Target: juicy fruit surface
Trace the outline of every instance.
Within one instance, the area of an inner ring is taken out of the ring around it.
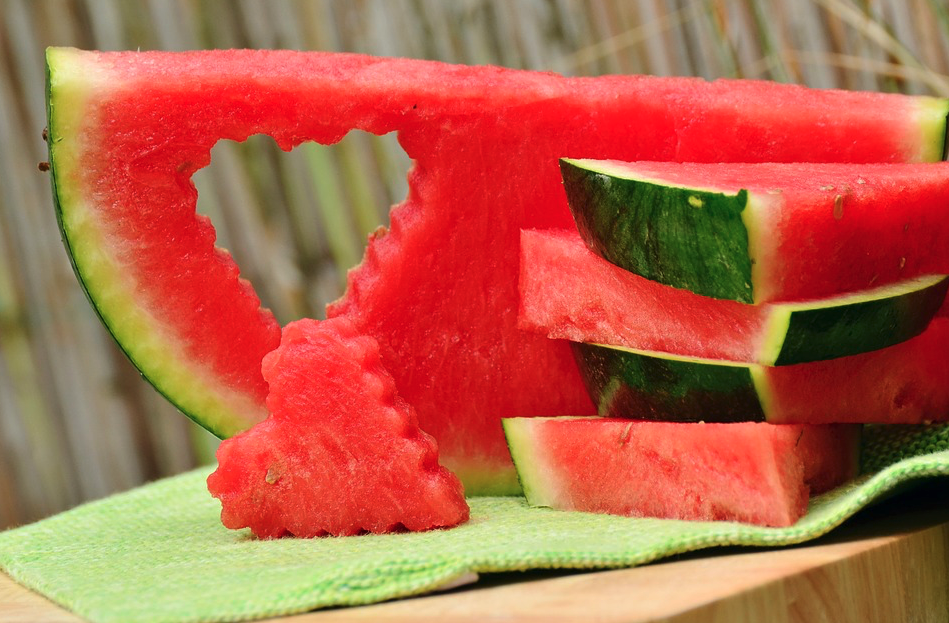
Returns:
[[[505,432],[529,503],[558,509],[674,519],[738,521],[773,526],[790,526],[806,512],[808,496],[826,491],[855,477],[858,464],[859,426],[783,426],[759,423],[717,424],[689,424],[662,422],[641,422],[604,418],[517,418],[504,421]]]
[[[926,331],[911,340],[885,349],[841,359],[778,368],[768,371],[769,409],[781,416],[775,421],[794,422],[820,422],[808,397],[820,396],[819,404],[839,422],[867,422],[917,424],[949,420],[949,317],[940,316],[934,319]]]
[[[524,230],[521,235],[520,296],[519,322],[522,329],[543,334],[552,339],[619,345],[638,349],[675,353],[685,356],[716,358],[737,361],[753,361],[756,357],[758,337],[763,333],[763,323],[759,308],[732,301],[711,299],[668,287],[619,268],[595,254],[586,247],[576,229],[542,231]]]
[[[675,357],[659,352],[630,351],[589,344],[574,344],[578,365],[601,416],[680,421],[761,421],[802,424],[852,423],[916,424],[949,420],[949,318],[936,318],[922,335],[892,347],[852,356],[789,366],[772,367],[715,360]]]
[[[949,163],[887,165],[815,163],[717,164],[578,160],[563,162],[564,182],[579,229],[588,245],[613,263],[651,279],[700,294],[752,303],[814,299],[862,290],[927,274],[949,274]]]
[[[414,409],[397,395],[394,382],[380,362],[378,345],[373,338],[358,335],[352,323],[343,318],[322,322],[303,320],[287,325],[279,347],[263,359],[263,375],[271,387],[266,401],[272,416],[247,431],[221,443],[218,453],[219,468],[207,479],[210,492],[222,502],[222,521],[228,528],[250,528],[257,537],[351,535],[362,532],[383,533],[403,528],[414,531],[456,525],[468,519],[468,509],[459,480],[439,464],[434,440],[419,429]]]
[[[575,230],[524,231],[521,238],[520,295],[519,321],[522,329],[576,342],[621,346],[643,351],[660,351],[678,356],[775,365],[834,358],[890,346],[922,332],[944,304],[948,283],[945,278],[925,278],[918,290],[901,288],[899,295],[894,286],[835,299],[790,304],[748,305],[734,301],[709,298],[646,279],[616,266],[588,250]]]
[[[184,380],[164,390],[175,401],[194,374],[184,366],[188,360],[204,365],[225,383],[231,376],[259,375],[256,366],[276,332],[271,320],[252,304],[227,338],[219,337],[218,322],[229,313],[204,306],[204,294],[215,290],[194,280],[208,265],[223,262],[208,225],[194,216],[195,194],[189,176],[208,163],[217,139],[243,140],[255,132],[271,135],[284,150],[308,140],[332,144],[353,128],[379,134],[395,131],[413,163],[408,199],[392,211],[390,232],[371,239],[363,263],[350,273],[347,295],[328,311],[331,316],[345,315],[380,342],[382,360],[394,376],[401,395],[416,408],[422,428],[437,438],[443,462],[461,475],[471,493],[516,492],[517,486],[498,419],[507,415],[593,412],[567,346],[516,329],[519,231],[522,227],[566,227],[571,223],[557,167],[559,157],[717,161],[772,160],[918,161],[941,155],[946,119],[927,98],[809,90],[786,85],[636,77],[566,79],[555,75],[350,55],[272,51],[218,51],[187,53],[88,53],[51,49],[51,142],[63,150],[50,155],[69,245],[84,285],[119,341],[129,349],[144,335],[156,336],[154,349],[132,358],[153,383],[184,370]],[[193,247],[165,251],[178,229],[203,232]],[[229,259],[221,264],[234,292],[248,294]],[[189,354],[155,369],[155,353],[180,352]],[[149,321],[125,329],[122,317],[138,309]],[[200,405],[189,412],[201,423],[208,420]],[[90,264],[101,259],[109,270],[95,274]],[[161,219],[137,219],[142,208]],[[262,397],[262,383],[245,394]],[[232,414],[230,427],[248,424]],[[90,234],[80,228],[91,221],[96,229]],[[247,358],[230,362],[232,350]]]

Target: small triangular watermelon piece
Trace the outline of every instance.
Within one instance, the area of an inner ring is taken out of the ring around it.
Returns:
[[[350,320],[340,318],[323,322],[300,320],[285,327],[279,348],[264,357],[262,370],[269,387],[267,406],[272,415],[249,430],[222,443],[218,451],[219,468],[207,479],[210,492],[222,502],[222,523],[232,529],[248,527],[261,539],[289,535],[306,538],[325,535],[351,535],[363,532],[384,533],[404,529],[415,531],[454,526],[467,520],[469,511],[459,479],[438,463],[435,440],[419,429],[414,409],[397,395],[393,380],[380,361],[379,346],[374,338],[358,334]]]

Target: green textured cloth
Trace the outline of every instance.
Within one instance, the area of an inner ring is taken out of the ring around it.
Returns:
[[[949,474],[949,426],[931,427],[872,427],[865,436],[864,475],[857,481],[812,500],[808,514],[792,528],[773,529],[730,523],[637,519],[529,508],[522,498],[472,498],[470,523],[452,530],[423,533],[298,540],[257,541],[246,531],[228,531],[219,523],[219,505],[205,490],[206,469],[167,479],[72,510],[34,524],[0,533],[0,566],[15,579],[92,621],[230,621],[281,615],[330,606],[363,604],[430,591],[472,573],[549,568],[602,568],[632,566],[682,552],[723,545],[782,545],[802,542],[824,534],[873,501],[911,479]]]

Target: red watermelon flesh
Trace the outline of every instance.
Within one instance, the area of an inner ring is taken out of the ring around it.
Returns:
[[[303,320],[286,325],[279,348],[263,358],[263,375],[270,388],[266,403],[271,417],[247,431],[222,442],[218,452],[219,468],[207,479],[210,492],[221,500],[223,525],[234,529],[248,527],[260,538],[276,538],[287,534],[299,537],[389,532],[403,528],[414,531],[454,526],[468,519],[468,509],[459,480],[439,464],[434,440],[419,429],[415,412],[396,392],[394,381],[381,365],[378,344],[373,338],[359,335],[351,321],[341,318],[323,322]]]
[[[615,266],[589,250],[575,228],[559,230],[524,230],[521,235],[519,327],[527,331],[541,333],[552,339],[623,346],[643,350],[662,351],[679,355],[738,361],[754,361],[757,340],[764,329],[763,308],[722,299],[713,299],[651,281]]]
[[[842,358],[783,367],[767,368],[765,372],[772,410],[782,416],[774,422],[799,423],[847,422],[856,423],[916,424],[949,421],[949,317],[936,317],[922,334],[905,342],[880,350]]]
[[[598,256],[586,246],[576,229],[522,230],[519,282],[520,303],[518,315],[520,329],[556,339],[621,346],[639,350],[658,351],[689,357],[745,362],[756,362],[759,345],[766,333],[769,309],[768,305],[750,305],[723,299],[713,299],[646,279],[618,267]],[[937,318],[946,316],[949,311],[949,300],[936,313]]]
[[[504,421],[504,429],[529,504],[557,509],[645,517],[693,520],[735,521],[772,526],[790,526],[806,513],[808,498],[851,480],[857,474],[860,427],[855,425],[802,426],[759,423],[733,423],[727,424],[651,422],[595,418],[515,418]]]
[[[213,230],[194,215],[195,191],[189,176],[209,162],[211,147],[220,139],[243,140],[255,133],[269,134],[286,150],[308,139],[332,144],[354,128],[378,134],[394,131],[413,162],[408,199],[392,212],[390,232],[372,238],[362,264],[351,272],[346,296],[328,310],[330,316],[348,315],[362,332],[376,337],[401,395],[416,408],[422,428],[437,438],[444,463],[459,473],[471,493],[510,492],[518,489],[498,421],[502,416],[593,412],[566,345],[516,329],[519,230],[524,227],[567,227],[571,222],[556,160],[562,156],[629,160],[916,161],[940,158],[946,122],[937,99],[807,89],[786,85],[640,77],[564,78],[557,75],[362,56],[281,51],[215,51],[188,53],[93,53],[56,49],[49,51],[51,159],[65,237],[81,279],[105,322],[145,375],[185,411],[225,436],[264,416],[258,361],[275,343],[276,327],[238,277],[234,262],[213,247]],[[209,415],[203,401],[216,383],[258,405],[253,409],[230,408]],[[209,391],[192,391],[192,379],[205,377]],[[145,335],[154,338],[144,350],[138,348]]]
[[[704,297],[651,281],[617,267],[588,250],[576,230],[524,231],[522,237],[520,327],[554,339],[614,345],[645,351],[661,351],[679,356],[747,362],[760,329],[763,307]],[[912,424],[949,419],[949,318],[940,315],[921,334],[905,342],[879,350],[846,357],[786,366],[760,366],[757,385],[767,399],[770,423],[820,424],[866,422]]]

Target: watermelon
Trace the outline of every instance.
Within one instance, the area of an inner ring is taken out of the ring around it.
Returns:
[[[815,301],[753,305],[706,297],[662,284],[617,267],[587,249],[576,230],[524,231],[521,238],[520,295],[519,321],[521,328],[557,339],[626,347],[634,350],[663,352],[680,357],[771,365],[781,365],[836,358],[891,346],[921,333],[944,304],[949,281],[945,276],[929,276],[868,291]]]
[[[453,474],[439,465],[434,440],[419,429],[415,412],[396,392],[394,381],[381,364],[378,344],[373,338],[359,335],[351,321],[340,318],[329,321],[300,320],[286,325],[279,347],[264,357],[261,371],[270,388],[266,401],[271,416],[250,429],[221,443],[217,453],[218,467],[208,478],[208,488],[222,503],[222,524],[233,529],[249,527],[257,537],[344,535],[451,527],[467,520],[469,512],[461,484]]]
[[[771,526],[790,526],[806,512],[809,495],[824,492],[853,478],[858,470],[860,425],[802,426],[759,423],[701,424],[631,421],[622,418],[510,418],[502,423],[528,504],[556,509],[671,519],[735,521]]]
[[[192,173],[209,163],[212,146],[220,139],[240,141],[257,132],[272,136],[284,150],[309,140],[332,144],[354,129],[380,134],[396,131],[413,164],[408,198],[392,211],[389,232],[371,238],[363,262],[350,273],[346,295],[327,310],[330,317],[347,316],[360,332],[375,337],[401,396],[416,409],[421,427],[437,439],[442,462],[460,475],[469,493],[512,493],[518,486],[500,425],[501,416],[594,412],[567,345],[517,329],[519,229],[526,227],[565,227],[572,224],[557,165],[559,157],[709,161],[783,161],[916,162],[941,158],[946,128],[943,102],[932,98],[816,90],[773,83],[639,77],[566,78],[552,74],[341,54],[235,50],[182,53],[100,53],[54,48],[47,52],[50,166],[63,237],[78,276],[103,321],[144,376],[194,420],[225,437],[267,416],[260,361],[279,341],[279,329],[240,276],[231,256],[214,246],[214,229],[196,214]]]
[[[658,282],[712,297],[752,303],[817,299],[888,284],[925,274],[949,274],[949,163],[889,165],[823,163],[807,164],[756,163],[736,164],[563,160],[561,169],[570,206],[582,237],[594,251],[616,265]]]
[[[922,335],[886,349],[824,361],[776,367],[686,357],[591,344],[573,343],[582,374],[600,415],[644,419],[717,422],[730,421],[762,421],[793,424],[862,423],[916,424],[949,420],[949,318],[939,317]]]

